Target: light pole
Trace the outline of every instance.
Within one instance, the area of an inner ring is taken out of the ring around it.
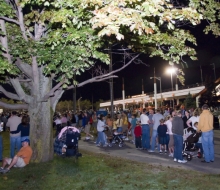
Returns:
[[[79,112],[80,110],[80,99],[82,99],[82,97],[81,97],[77,100],[78,102]]]
[[[153,79],[154,78],[160,81],[160,87],[161,101],[161,109],[163,105],[162,104],[162,92],[161,81],[161,77],[150,77],[150,79]]]
[[[167,73],[170,73],[171,77],[171,81],[172,91],[172,95],[173,105],[172,106],[174,110],[174,100],[173,87],[173,73],[177,72],[176,71],[176,68],[172,67],[171,67],[167,69]]]

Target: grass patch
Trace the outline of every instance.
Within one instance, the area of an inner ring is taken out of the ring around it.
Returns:
[[[101,190],[124,189],[129,190],[158,189],[180,189],[195,190],[203,189],[216,190],[220,189],[219,180],[220,175],[208,175],[193,171],[189,171],[176,168],[157,166],[146,164],[101,154],[95,154],[88,151],[83,151],[83,156],[76,161],[74,158],[62,158],[57,156],[56,155],[52,161],[38,164],[32,163],[21,169],[17,168],[13,168],[8,174],[0,175],[0,189],[14,190],[15,189],[35,189],[46,190],[50,189],[57,190],[67,189],[82,190],[92,190],[97,189]],[[9,138],[4,135],[4,142],[9,141]]]

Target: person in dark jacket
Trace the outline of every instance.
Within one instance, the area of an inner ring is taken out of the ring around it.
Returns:
[[[184,160],[183,159],[182,153],[183,149],[183,136],[184,124],[182,119],[182,115],[181,111],[178,111],[175,117],[173,117],[172,124],[172,130],[174,141],[174,161],[176,161],[180,163],[185,163],[188,161]]]
[[[21,141],[23,141],[25,139],[29,139],[30,125],[28,121],[29,121],[29,120],[27,116],[23,116],[21,122],[18,126],[16,131],[10,131],[11,134],[15,134],[21,132]]]

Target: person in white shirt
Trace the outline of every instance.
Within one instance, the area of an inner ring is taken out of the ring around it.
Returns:
[[[142,148],[147,150],[150,149],[150,131],[149,122],[149,118],[146,114],[146,109],[144,108],[142,113],[140,117],[142,129]]]
[[[196,128],[194,126],[195,122],[199,122],[199,111],[197,110],[195,110],[192,117],[188,119],[187,124],[188,127],[191,127],[195,129],[196,131]]]
[[[168,143],[169,155],[171,157],[173,157],[174,147],[174,143],[172,129],[172,118],[171,116],[167,116],[166,120],[167,119],[165,123],[167,126],[167,134],[169,134],[169,145]]]

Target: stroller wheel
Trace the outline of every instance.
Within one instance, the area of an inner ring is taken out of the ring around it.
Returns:
[[[112,143],[109,143],[109,147],[112,147]]]
[[[120,149],[123,145],[122,143],[119,143],[119,144]]]
[[[188,154],[186,158],[187,158],[188,161],[191,161],[192,159],[192,155]]]

